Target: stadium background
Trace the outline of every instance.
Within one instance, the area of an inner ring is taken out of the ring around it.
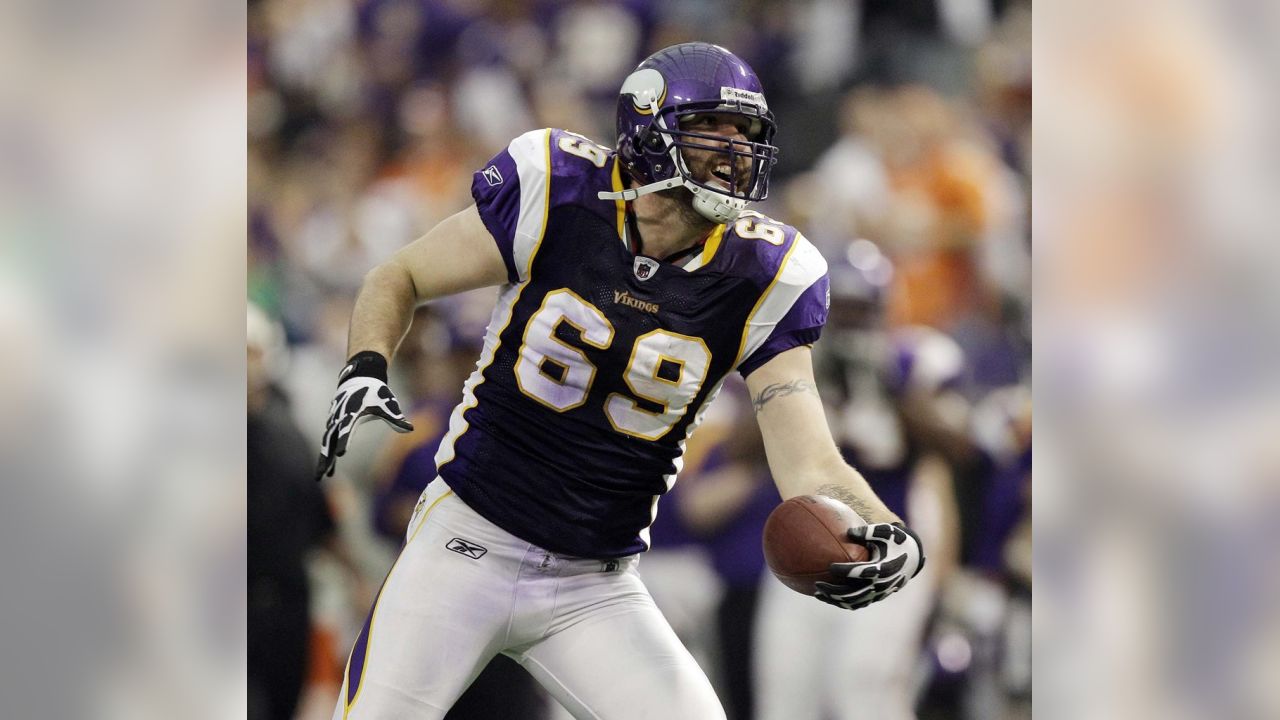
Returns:
[[[638,61],[657,48],[690,39],[720,43],[758,70],[779,124],[780,160],[771,197],[759,209],[801,228],[830,259],[857,237],[874,239],[896,268],[886,307],[889,326],[927,325],[949,335],[963,349],[966,362],[959,388],[970,409],[975,438],[1008,437],[1029,453],[1031,3],[972,0],[757,2],[490,2],[453,0],[259,0],[248,5],[249,299],[269,320],[251,317],[248,340],[262,361],[257,371],[278,390],[309,449],[318,438],[345,350],[346,322],[365,271],[469,202],[470,174],[520,132],[546,126],[569,128],[610,146],[617,85]],[[482,291],[423,308],[393,367],[393,387],[415,412],[418,432],[406,437],[365,425],[336,477],[322,485],[326,507],[307,557],[312,610],[305,689],[298,718],[328,717],[351,639],[397,547],[410,482],[427,479],[441,411],[455,403],[474,358],[494,294]],[[920,651],[922,717],[1017,718],[1030,708],[1029,561],[1018,547],[1030,537],[1013,532],[999,563],[979,562],[971,548],[985,530],[988,478],[978,477],[959,488],[963,571],[952,574]],[[727,586],[692,542],[668,550],[701,580],[700,599],[648,577],[655,595],[675,598],[664,607],[717,684],[729,683],[714,637],[720,597]],[[250,416],[250,543],[262,542],[254,521],[296,523],[296,513],[267,518],[268,506],[254,503],[255,461],[286,452],[277,436],[257,436]],[[270,639],[254,630],[254,551],[250,546],[250,647]],[[258,711],[251,677],[250,718]]]

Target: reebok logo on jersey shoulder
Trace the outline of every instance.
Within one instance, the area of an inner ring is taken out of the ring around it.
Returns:
[[[487,549],[482,546],[460,538],[454,537],[446,545],[446,549],[469,557],[473,559],[478,559],[487,553]]]
[[[497,186],[503,184],[503,178],[498,169],[495,165],[491,165],[483,169],[482,174],[489,186]]]
[[[645,312],[653,314],[657,314],[661,307],[656,303],[649,302],[640,300],[630,295],[629,292],[614,290],[614,300],[615,304],[620,304]]]

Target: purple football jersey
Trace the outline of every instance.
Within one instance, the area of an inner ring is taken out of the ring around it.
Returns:
[[[783,350],[816,342],[827,315],[826,263],[812,244],[793,228],[756,213],[745,213],[733,225],[716,227],[699,253],[680,266],[633,254],[628,245],[625,203],[597,198],[599,191],[622,189],[622,177],[613,151],[563,130],[537,130],[520,136],[474,175],[472,190],[479,212],[502,254],[508,273],[489,324],[476,371],[469,377],[435,461],[440,475],[471,508],[518,537],[557,553],[609,559],[646,550],[658,499],[674,485],[686,441],[727,374],[736,369],[745,376]]]

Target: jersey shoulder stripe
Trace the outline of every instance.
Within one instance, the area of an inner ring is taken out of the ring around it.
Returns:
[[[514,235],[513,258],[518,281],[522,282],[527,279],[534,255],[542,239],[550,207],[550,197],[551,183],[549,178],[551,130],[530,131],[515,139],[509,146],[508,151],[515,162],[520,184],[519,216]]]
[[[781,226],[786,228],[786,244],[780,250],[773,275],[747,319],[735,365],[745,374],[768,359],[756,355],[768,344],[773,355],[789,347],[814,342],[827,316],[827,263],[815,246],[800,232],[788,226]],[[785,333],[793,334],[795,338],[788,340],[780,338]]]
[[[621,230],[625,207],[623,203],[598,199],[599,191],[620,189],[622,184],[616,156],[611,150],[575,133],[553,127],[528,132],[516,138],[473,176],[472,191],[480,216],[493,236],[506,265],[509,283],[527,282],[533,263],[533,257],[544,233],[548,218],[554,208],[571,205],[585,207],[599,214]]]

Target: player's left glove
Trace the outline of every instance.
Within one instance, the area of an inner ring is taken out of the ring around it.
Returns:
[[[411,432],[413,427],[404,416],[397,400],[387,384],[387,360],[379,353],[367,351],[355,354],[340,374],[339,383],[326,425],[316,471],[316,481],[326,475],[333,476],[337,457],[344,455],[355,425],[360,421],[376,417],[388,422],[397,432]]]
[[[915,533],[900,523],[879,523],[850,529],[847,534],[850,541],[867,547],[870,552],[870,561],[857,563],[833,563],[829,569],[834,582],[817,582],[815,596],[818,600],[846,609],[858,609],[883,599],[901,588],[923,568],[926,560],[921,542]]]

